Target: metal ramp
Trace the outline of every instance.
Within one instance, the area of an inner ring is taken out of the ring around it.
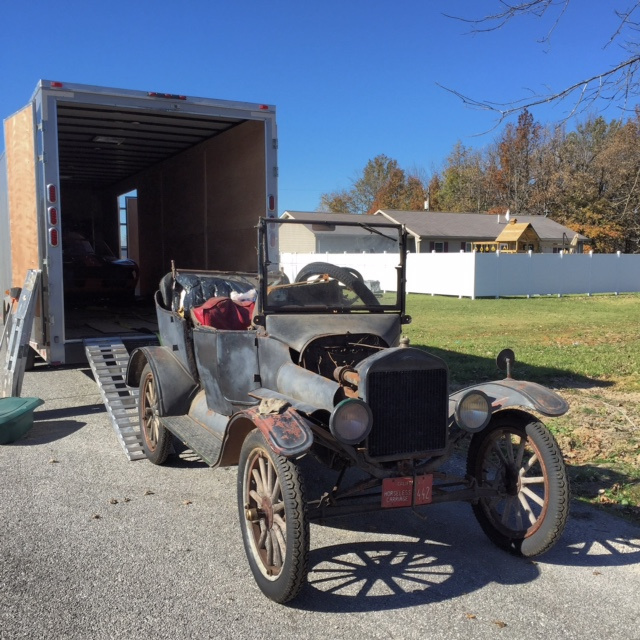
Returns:
[[[129,460],[145,459],[146,457],[142,446],[138,410],[138,389],[127,387],[125,380],[127,366],[129,359],[129,354],[121,339],[117,337],[84,339],[85,351],[87,358],[118,439],[124,450]]]

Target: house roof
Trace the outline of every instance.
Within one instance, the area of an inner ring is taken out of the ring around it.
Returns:
[[[502,242],[517,242],[530,229],[533,233],[534,238],[537,234],[530,223],[518,223],[515,218],[510,224],[506,225],[499,235],[495,240]]]
[[[505,227],[508,222],[504,215],[496,215],[472,213],[457,213],[417,211],[378,210],[376,214],[384,215],[388,219],[405,225],[410,233],[415,236],[432,238],[437,237],[447,238],[474,239],[490,241],[495,240]],[[588,241],[588,238],[544,216],[534,215],[515,215],[518,223],[531,224],[541,240],[562,242],[564,234],[570,241],[577,234],[580,241]]]
[[[293,219],[311,224],[317,224],[323,222],[345,222],[349,223],[366,222],[372,222],[389,223],[389,220],[371,220],[370,216],[355,214],[344,214],[328,212],[313,212],[285,211],[281,217],[286,218]],[[338,229],[324,231],[320,228],[312,229],[315,235],[331,234],[332,236],[343,235],[370,236],[370,234],[366,231],[357,227],[349,227],[345,226]]]

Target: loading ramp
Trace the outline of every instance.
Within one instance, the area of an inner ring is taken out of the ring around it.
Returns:
[[[138,389],[128,387],[125,382],[127,367],[129,360],[129,353],[122,339],[118,337],[110,337],[86,339],[84,343],[86,356],[117,437],[129,460],[146,459],[142,445],[138,407]]]

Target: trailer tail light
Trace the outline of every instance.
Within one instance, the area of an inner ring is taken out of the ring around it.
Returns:
[[[271,193],[268,197],[268,205],[269,211],[273,212],[275,209],[275,196]]]
[[[54,207],[49,207],[48,210],[48,216],[49,224],[53,226],[57,225],[58,223],[58,213],[56,208]]]
[[[50,184],[48,185],[47,186],[47,193],[48,201],[53,204],[57,202],[57,192],[56,185],[54,184]]]
[[[50,228],[48,234],[49,232],[49,242],[50,246],[54,247],[58,247],[59,241],[59,234],[58,230],[54,228]]]

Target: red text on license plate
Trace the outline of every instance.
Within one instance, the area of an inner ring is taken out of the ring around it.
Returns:
[[[427,504],[432,502],[432,493],[433,477],[431,474],[416,476],[415,499],[412,503],[414,492],[414,479],[411,477],[387,478],[383,479],[382,488],[382,507],[387,508],[412,506],[412,504],[419,505]]]

